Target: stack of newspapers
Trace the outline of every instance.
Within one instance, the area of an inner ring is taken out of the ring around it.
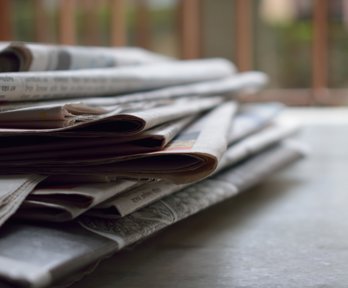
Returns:
[[[277,116],[283,107],[278,103],[250,104],[239,104],[236,97],[245,93],[256,93],[267,84],[267,75],[254,71],[239,73],[232,63],[224,59],[210,59],[181,61],[136,48],[77,47],[19,43],[0,43],[0,226],[0,283],[14,284],[21,287],[44,287],[74,278],[99,260],[170,225],[212,205],[237,194],[256,184],[281,168],[301,158],[304,154],[302,146],[289,139],[299,128],[295,125],[278,120]]]

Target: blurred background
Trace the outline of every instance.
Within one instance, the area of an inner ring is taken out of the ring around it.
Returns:
[[[155,0],[0,0],[0,41],[16,40],[25,41],[67,44],[115,46],[138,46],[160,53],[184,59],[190,59],[206,57],[225,57],[234,62],[241,71],[252,70],[262,70],[270,76],[271,81],[268,88],[255,98],[260,101],[277,100],[291,105],[312,106],[348,105],[348,0]],[[249,95],[247,100],[256,100]]]

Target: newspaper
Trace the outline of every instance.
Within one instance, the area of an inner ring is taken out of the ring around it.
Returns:
[[[0,49],[3,49],[8,46],[9,42],[4,41],[0,41]]]
[[[92,210],[90,214],[96,215],[102,217],[107,217],[114,218],[123,217],[164,197],[193,184],[186,184],[176,185],[167,181],[160,181],[158,182],[148,183],[125,192],[105,201]],[[258,132],[255,134],[229,147],[224,154],[217,168],[214,172],[214,174],[221,170],[233,165],[240,161],[258,153],[268,147],[285,139],[293,134],[298,130],[298,126],[287,124],[279,124],[275,123],[275,124]]]
[[[302,157],[303,151],[293,146],[282,145],[271,149],[231,169],[167,197],[121,219],[106,219],[88,216],[81,216],[80,221],[81,227],[74,223],[56,226],[10,223],[3,228],[0,244],[0,278],[9,283],[15,284],[19,287],[46,287],[78,271],[102,258],[135,242],[141,240],[166,227],[191,215],[241,192],[247,187],[263,180],[283,167]]]
[[[133,106],[137,103],[141,105],[150,101],[160,101],[189,97],[192,99],[195,97],[202,97],[214,95],[220,95],[233,96],[238,93],[253,89],[254,91],[258,91],[267,84],[268,78],[265,73],[256,71],[249,71],[251,72],[236,73],[230,76],[219,79],[170,87],[167,87],[154,90],[115,96],[82,98],[50,100],[30,102],[17,102],[3,103],[0,107],[0,111],[9,111],[27,107],[47,105],[63,105],[69,103],[84,103],[85,105],[101,107],[112,107],[116,105],[122,105],[129,103]]]
[[[7,122],[17,123],[29,121],[63,121],[70,118],[82,115],[98,115],[107,113],[109,111],[100,107],[93,107],[80,103],[70,103],[72,104],[56,105],[48,105],[36,107],[28,107],[0,113],[0,125],[3,126]]]
[[[102,207],[107,208],[97,211],[105,216],[112,217],[119,215],[123,216],[181,188],[186,185],[174,185],[165,181],[161,181],[156,183],[152,183],[119,196],[109,202],[105,203]],[[69,142],[55,140],[54,145],[45,142],[41,145],[36,145],[37,139],[34,139],[32,145],[25,145],[15,146],[16,140],[12,144],[4,142],[5,148],[0,149],[1,158],[14,153],[17,157],[26,157],[35,156],[34,152],[39,152],[42,156],[46,153],[50,156],[53,151],[72,150],[72,153],[76,153],[76,150],[82,151],[85,146],[87,155],[92,147],[98,147],[98,151],[105,151],[99,148],[117,144],[123,139],[115,138],[98,138],[86,141],[86,139],[70,139]],[[280,104],[270,104],[244,105],[240,113],[236,116],[229,133],[237,137],[229,137],[229,143],[234,142],[245,136],[241,131],[250,133],[258,130],[266,125],[275,115],[281,106]],[[259,133],[259,137],[256,135],[239,143],[234,149],[230,148],[225,154],[230,154],[230,160],[235,161],[260,150],[269,143],[277,141],[277,137],[284,137],[291,133],[292,127],[278,124]],[[156,144],[152,147],[156,150],[161,149],[185,126],[192,120],[192,117],[188,117],[157,127],[142,134],[133,140],[137,143],[137,150],[142,151],[139,146],[143,143],[148,149],[149,143]],[[75,207],[54,204],[50,203],[49,199],[41,199],[37,196],[35,205],[26,205],[25,213],[21,212],[27,218],[37,216],[49,220],[53,212],[60,215],[55,221],[63,221],[63,220],[88,210],[90,207],[78,210],[79,213],[74,212]],[[116,177],[99,176],[91,175],[87,177],[74,175],[74,176],[65,175],[64,177],[50,177],[45,180],[50,180],[51,186],[61,185],[61,183],[69,185],[66,189],[73,187],[79,187],[83,183],[104,182],[108,183],[119,179],[112,179]],[[68,194],[65,199],[69,200]],[[232,153],[228,152],[232,149]]]
[[[255,104],[245,104],[240,106],[240,110],[236,118],[233,126],[231,126],[231,130],[229,134],[229,143],[235,142],[265,127],[271,123],[279,113],[283,110],[284,106],[283,104],[273,102],[275,103]]]
[[[214,107],[220,104],[224,101],[223,97],[216,96],[203,99],[183,99],[179,101],[175,101],[171,104],[163,105],[147,109],[141,110],[137,107],[136,111],[128,110],[115,110],[111,112],[100,114],[71,115],[62,120],[40,121],[26,121],[0,122],[0,126],[9,126],[9,123],[13,123],[13,125],[21,126],[33,124],[34,128],[0,128],[0,136],[47,135],[53,135],[56,133],[63,135],[61,132],[84,130],[94,131],[94,135],[100,137],[106,132],[111,132],[120,136],[127,136],[137,134],[161,124],[190,115],[197,114]],[[51,121],[56,127],[44,128],[40,128],[39,125],[49,125]],[[58,113],[62,110],[57,107]],[[61,123],[62,127],[57,127]],[[9,115],[14,111],[10,111]]]
[[[95,132],[86,133],[85,131],[72,134],[70,138],[62,137],[32,137],[28,136],[24,137],[3,137],[0,146],[0,156],[2,160],[39,159],[56,157],[60,155],[68,155],[66,154],[76,155],[75,153],[90,155],[92,150],[95,153],[105,154],[109,151],[115,151],[112,153],[124,154],[145,152],[161,150],[181,131],[190,123],[191,123],[196,116],[189,116],[168,122],[145,131],[142,133],[126,137],[120,137],[118,134],[102,132],[102,137]],[[93,135],[100,137],[92,137]]]
[[[234,145],[231,146],[231,149],[228,149],[219,163],[216,170],[217,172],[223,169],[244,159],[250,155],[253,155],[258,153],[267,147],[280,141],[292,136],[299,131],[299,125],[292,123],[280,122],[279,123],[275,123],[257,133],[245,138]]]
[[[2,161],[0,164],[0,172],[8,174],[10,171],[23,174],[25,170],[40,174],[78,174],[76,175],[98,174],[113,175],[138,179],[157,178],[167,179],[176,183],[192,182],[205,177],[211,173],[216,167],[220,158],[226,149],[227,137],[231,122],[232,115],[235,113],[237,106],[234,102],[226,102],[201,117],[190,125],[167,145],[164,150],[147,153],[143,153],[121,156],[106,155],[102,157],[98,154],[95,158],[91,154],[86,157],[75,157],[70,156],[65,158],[61,157],[54,159],[10,161]]]
[[[45,176],[35,175],[7,175],[5,176],[0,176],[0,226],[2,226],[16,211],[28,195],[35,187],[40,182],[45,178]]]
[[[31,117],[30,120],[52,120],[52,118],[37,118],[37,115],[34,113],[40,113],[49,107],[63,107],[66,105],[71,105],[82,106],[82,108],[77,109],[77,112],[81,112],[81,109],[84,114],[86,109],[94,110],[91,109],[96,109],[100,114],[115,111],[117,110],[121,112],[124,111],[145,109],[149,109],[163,105],[173,104],[174,100],[168,99],[158,99],[150,101],[137,102],[121,103],[112,105],[100,103],[100,105],[96,105],[95,103],[88,103],[83,99],[64,99],[60,100],[53,100],[29,102],[11,102],[3,103],[0,107],[0,114],[2,118],[2,122],[7,121],[6,117],[17,114],[19,116],[27,110],[35,112],[30,114]]]
[[[164,178],[177,183],[191,182],[205,177],[211,173],[215,168],[219,160],[226,149],[227,138],[232,116],[235,112],[237,105],[233,102],[226,102],[201,117],[190,125],[167,145],[164,150],[147,153],[143,153],[120,156],[107,155],[101,156],[100,155],[94,156],[97,151],[92,150],[88,155],[74,157],[70,156],[65,158],[61,157],[48,159],[35,159],[15,161],[2,161],[0,164],[0,172],[5,173],[13,172],[20,173],[25,173],[25,171],[31,171],[40,174],[98,174],[115,175],[119,176],[139,179],[150,178]]]
[[[0,101],[31,101],[43,99],[51,99],[75,97],[108,96],[127,92],[131,92],[148,89],[152,89],[209,80],[217,79],[230,76],[234,73],[235,69],[232,63],[223,59],[207,59],[203,60],[174,61],[131,67],[90,69],[86,69],[71,71],[49,71],[27,72],[5,73],[0,73]]]
[[[42,221],[52,221],[56,222],[67,221],[77,217],[81,214],[107,199],[141,184],[139,181],[119,179],[115,181],[107,183],[94,183],[82,184],[74,186],[67,186],[62,185],[43,187],[39,187],[33,191],[31,193],[25,200],[16,216],[25,219],[34,219]]]
[[[124,185],[120,187],[120,179],[111,179],[106,176],[102,176],[92,175],[91,177],[71,176],[67,175],[62,177],[52,176],[45,179],[49,184],[43,189],[39,187],[33,191],[30,196],[26,198],[17,216],[26,219],[36,219],[50,221],[66,221],[74,218],[105,200],[110,198],[135,186],[138,186],[143,183],[137,180],[134,185],[128,185],[123,189]],[[155,128],[153,132],[149,136],[150,139],[142,138],[145,142],[141,141],[136,148],[136,152],[152,149],[156,150],[163,149],[176,134],[185,126],[192,121],[193,117],[188,117],[173,123],[166,124],[162,127]],[[28,152],[33,152],[30,148],[42,154],[52,154],[57,155],[57,149],[71,149],[71,142],[62,144],[69,144],[62,147],[52,147],[50,144],[45,150],[45,144],[38,148],[37,145],[29,147],[25,146],[22,151],[16,147],[7,148],[2,157],[10,152],[21,155],[28,158]],[[101,151],[105,151],[105,143],[115,147],[115,144],[107,141],[109,139],[97,139],[102,141],[93,141],[94,147]],[[82,144],[86,145],[85,140],[79,140],[76,146],[77,150],[72,150],[72,155],[81,151]],[[103,185],[92,183],[95,182],[103,182],[108,183]],[[154,141],[155,145],[150,148],[148,144]],[[115,191],[115,194],[105,193],[105,191]],[[90,147],[87,148],[86,155],[90,154]],[[133,183],[134,181],[128,180],[123,183]],[[140,144],[144,144],[144,148],[139,148]],[[57,194],[61,195],[57,201]],[[89,205],[82,205],[87,201]],[[130,149],[128,144],[125,148]],[[118,147],[122,148],[122,144]],[[84,195],[81,190],[86,193]]]
[[[0,44],[0,72],[38,71],[61,70],[71,70],[91,68],[116,67],[154,63],[172,60],[171,58],[150,52],[140,48],[126,47],[105,47],[53,45],[30,43],[14,42]]]
[[[120,248],[127,246],[169,225],[185,218],[216,203],[220,202],[257,183],[264,177],[270,176],[269,171],[275,172],[285,164],[301,157],[299,152],[294,148],[278,148],[262,153],[244,164],[234,169],[229,169],[211,178],[205,180],[164,198],[131,214],[127,217],[115,220],[92,216],[82,216],[80,223],[85,227],[103,236],[109,237],[117,242]]]
[[[283,124],[274,119],[279,113],[284,106],[278,103],[268,103],[266,104],[247,104],[242,106],[234,119],[228,135],[229,148],[224,154],[223,161],[224,165],[218,165],[222,168],[226,165],[230,165],[251,154],[257,153],[269,145],[289,136],[296,131],[297,127],[290,124]],[[95,209],[92,213],[98,215],[102,215],[105,217],[114,217],[124,216],[163,197],[181,189],[190,184],[175,185],[166,181],[160,181],[155,183],[150,183],[108,200],[98,206],[99,210]],[[236,144],[234,143],[254,133],[251,139],[247,139]],[[264,128],[271,125],[271,121],[274,121],[273,126],[267,129]],[[263,131],[257,132],[263,129]],[[230,155],[229,157],[224,155]]]
[[[248,71],[250,72],[235,73],[231,75],[218,79],[183,85],[163,88],[155,90],[136,93],[125,95],[119,95],[116,97],[99,97],[79,99],[85,103],[91,105],[113,105],[125,103],[163,99],[174,99],[184,97],[191,97],[195,96],[199,97],[215,95],[235,95],[236,93],[243,92],[247,90],[251,92],[253,90],[254,92],[258,91],[268,83],[268,78],[265,73],[257,71]]]
[[[218,162],[226,148],[226,139],[231,121],[230,120],[236,109],[236,104],[232,102],[228,102],[219,106],[198,119],[189,126],[166,146],[164,150],[147,153],[143,153],[121,156],[104,155],[103,157],[98,154],[95,158],[93,154],[98,152],[92,149],[89,154],[82,157],[60,157],[49,159],[35,159],[15,161],[2,161],[0,164],[0,172],[7,174],[11,171],[17,173],[25,173],[25,171],[29,171],[39,174],[75,174],[80,175],[93,174],[99,174],[114,175],[139,179],[148,178],[165,178],[177,183],[182,182],[191,182],[209,175],[215,168]]]
[[[177,191],[178,191],[191,184],[174,184],[170,182],[161,180],[154,182],[146,183],[119,193],[113,197],[104,198],[106,201],[96,206],[96,209],[90,211],[90,214],[102,217],[110,217],[112,218],[123,217],[149,204]],[[258,153],[264,149],[288,137],[297,132],[298,127],[292,124],[274,122],[274,124],[247,138],[238,142],[238,143],[230,146],[224,154],[215,173],[244,159]],[[33,201],[26,200],[24,205],[25,209],[19,211],[20,217],[43,219],[51,221],[53,215],[57,214],[61,210],[61,214],[73,216],[75,207],[71,207],[71,205],[52,205],[52,200],[47,197],[35,197],[36,205],[27,205]],[[69,190],[73,196],[75,187],[66,187],[65,199],[68,204],[69,200]],[[54,218],[55,221],[64,221],[72,219],[70,218]],[[87,206],[81,213],[89,210],[92,206]],[[234,126],[239,123],[244,122],[236,122]],[[31,199],[30,195],[27,199]],[[35,194],[35,189],[32,194]]]

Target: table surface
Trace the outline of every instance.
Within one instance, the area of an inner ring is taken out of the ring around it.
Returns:
[[[229,200],[208,209],[168,228],[140,244],[125,250],[102,262],[94,272],[72,286],[72,288],[107,287],[125,287],[129,288],[148,287],[178,287],[183,288],[230,287],[348,287],[348,132],[348,109],[292,109],[283,117],[300,120],[305,128],[298,137],[310,145],[310,154],[308,158],[275,175],[256,187]]]

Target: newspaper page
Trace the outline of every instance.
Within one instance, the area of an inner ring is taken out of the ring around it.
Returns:
[[[1,50],[8,46],[9,42],[4,41],[0,41],[0,48]]]
[[[15,216],[18,218],[27,219],[32,219],[44,221],[59,222],[72,220],[81,214],[107,199],[141,184],[139,181],[119,179],[115,181],[107,183],[94,183],[82,184],[74,186],[70,186],[66,187],[61,185],[44,187],[39,187],[30,193]]]
[[[224,59],[215,59],[175,61],[145,65],[134,67],[107,68],[93,69],[86,69],[71,71],[50,71],[3,73],[0,74],[0,101],[31,101],[43,99],[50,99],[78,97],[105,96],[109,96],[121,93],[164,87],[222,78],[232,75],[235,69],[232,63]]]
[[[184,184],[178,185],[165,181],[147,183],[123,193],[118,193],[115,197],[109,198],[103,203],[102,203],[89,213],[95,215],[102,217],[110,217],[112,218],[123,217],[145,206],[166,196],[182,189],[191,184]],[[267,147],[280,141],[294,134],[299,128],[293,124],[281,123],[276,122],[270,126],[251,136],[235,144],[230,146],[224,154],[215,173],[220,170],[233,165],[240,161],[258,153]],[[50,220],[55,211],[64,211],[69,210],[69,207],[53,205],[49,198],[44,198],[36,197],[36,205],[27,205],[30,201],[25,201],[25,217],[30,218],[34,215],[38,218]],[[272,105],[268,107],[261,105],[262,115],[270,116],[268,112],[273,110],[276,106]],[[233,126],[244,125],[245,122],[238,122],[238,115]],[[237,129],[231,129],[231,132],[241,129],[238,126]],[[254,110],[255,106],[248,106],[248,108]],[[69,195],[66,195],[67,203],[69,200]],[[71,218],[61,218],[62,220],[68,220]],[[243,115],[242,120],[246,116],[244,111]],[[237,139],[233,137],[233,142]],[[261,122],[255,122],[258,124]],[[35,194],[35,190],[32,192]],[[71,212],[69,215],[73,215]]]
[[[201,97],[215,95],[234,95],[246,90],[250,91],[251,90],[258,91],[268,83],[268,78],[265,73],[257,71],[250,71],[248,72],[236,73],[220,79],[209,80],[202,82],[170,87],[161,88],[156,90],[135,93],[127,95],[119,95],[115,97],[96,97],[84,99],[85,103],[91,105],[113,105],[125,103],[163,99],[173,99],[185,97],[193,98],[193,96]]]
[[[82,103],[86,105],[106,108],[129,103],[133,106],[137,103],[142,104],[147,103],[150,101],[160,101],[176,99],[186,97],[190,97],[191,100],[195,97],[203,97],[215,95],[226,95],[231,97],[243,91],[253,89],[254,91],[258,91],[266,85],[268,81],[268,77],[265,73],[256,71],[249,71],[251,72],[236,73],[230,76],[219,79],[176,86],[162,88],[154,90],[122,95],[103,97],[78,98],[70,99],[50,100],[30,102],[13,102],[3,103],[0,107],[0,111],[9,111],[27,107],[47,105],[63,105],[71,102],[76,103]]]
[[[62,120],[40,121],[34,121],[37,127],[41,124],[46,126],[52,122],[56,125],[59,125],[55,123],[63,123],[61,129],[57,126],[52,128],[0,128],[0,136],[42,135],[53,135],[57,133],[62,136],[61,132],[82,130],[94,131],[96,136],[101,137],[104,132],[111,132],[116,135],[121,136],[128,136],[140,133],[144,131],[167,122],[187,116],[197,114],[214,107],[220,104],[224,101],[223,97],[216,96],[203,99],[184,99],[176,101],[169,105],[160,105],[160,106],[143,110],[129,111],[123,111],[117,110],[104,114],[90,114],[70,116]],[[30,125],[31,121],[24,122],[16,121],[12,122],[0,122],[0,126],[7,126],[11,123],[14,125]]]
[[[265,104],[248,104],[240,105],[240,109],[236,118],[234,124],[231,128],[231,132],[229,134],[229,143],[235,142],[265,127],[271,123],[280,113],[283,109],[285,105],[278,103],[267,103]]]
[[[206,114],[195,121],[167,145],[164,150],[147,153],[142,153],[133,155],[115,156],[93,157],[93,155],[79,159],[71,157],[45,160],[13,161],[2,161],[0,164],[0,172],[5,173],[16,171],[16,173],[24,173],[24,171],[32,171],[39,174],[43,173],[48,174],[75,174],[80,175],[93,174],[99,174],[114,175],[138,179],[157,178],[167,179],[176,183],[180,183],[193,182],[209,175],[216,167],[222,155],[226,149],[228,133],[231,123],[231,119],[236,110],[237,106],[234,102],[226,102]]]
[[[38,184],[45,178],[45,176],[37,175],[7,175],[5,176],[0,176],[0,226],[2,226],[17,210],[28,195],[35,187]]]
[[[190,184],[184,184],[178,185],[165,181],[147,183],[123,193],[119,194],[112,198],[108,197],[106,201],[89,213],[103,217],[110,217],[115,218],[127,215],[165,196],[180,190]],[[290,136],[298,130],[298,127],[292,124],[274,122],[272,125],[237,143],[230,146],[224,154],[215,173],[216,172],[249,157],[278,142]],[[251,125],[245,126],[245,123],[251,124],[247,121],[244,121],[247,114],[250,113],[258,112],[253,119],[258,120],[250,123],[256,124],[255,129],[260,129],[259,126],[263,120],[269,123],[269,117],[275,113],[268,113],[273,112],[279,105],[268,105],[262,104],[260,105],[247,105],[239,115],[237,115],[233,124],[234,129],[230,129],[230,133],[238,132],[239,137],[244,137],[239,132],[243,127],[248,127],[250,132]],[[25,213],[21,213],[28,218],[35,217],[48,220],[58,211],[72,218],[73,212],[66,213],[71,208],[69,207],[54,205],[50,199],[46,197],[36,197],[36,206],[30,201],[31,205],[25,201]],[[69,187],[66,190],[65,200],[70,202],[68,193]],[[233,140],[229,144],[233,143],[238,139],[234,137],[228,137]],[[62,217],[56,221],[62,220],[71,219],[67,217]],[[242,122],[237,120],[242,118]],[[263,118],[259,116],[267,116]],[[84,212],[90,208],[89,206]],[[261,110],[255,109],[260,108]]]
[[[156,182],[151,182],[133,189],[107,200],[96,207],[90,214],[102,217],[110,217],[112,218],[123,217],[164,197],[180,190],[192,184],[186,184],[176,185],[167,181],[160,181]],[[214,172],[214,174],[256,154],[270,146],[280,142],[295,133],[298,129],[296,125],[275,124],[243,140],[229,147],[224,154],[217,168]]]
[[[53,45],[33,43],[14,42],[11,42],[0,45],[0,72],[38,71],[63,70],[71,70],[91,68],[115,67],[137,65],[153,63],[174,60],[172,59],[140,48],[130,47],[104,47],[82,46]]]
[[[228,198],[255,184],[287,164],[292,162],[302,157],[302,153],[293,148],[278,147],[266,152],[265,152],[238,166],[194,185],[188,187],[177,193],[170,195],[123,218],[117,219],[106,219],[98,217],[86,216],[82,216],[80,223],[85,227],[103,236],[108,236],[112,239],[116,240],[123,239],[117,243],[123,247],[142,239],[159,230],[210,206]],[[134,227],[133,231],[129,228]],[[117,237],[113,238],[114,233]],[[130,225],[129,221],[134,223]]]
[[[174,100],[170,99],[159,99],[147,101],[139,102],[133,102],[114,104],[101,102],[98,104],[92,102],[86,103],[85,99],[78,98],[80,99],[72,99],[50,100],[37,101],[33,102],[12,102],[2,103],[0,107],[0,112],[3,121],[6,121],[6,115],[11,115],[17,113],[20,117],[20,113],[27,110],[32,111],[37,111],[37,113],[40,113],[41,109],[46,109],[46,107],[63,107],[66,105],[76,105],[77,107],[81,106],[81,108],[73,108],[79,112],[86,113],[85,110],[88,109],[97,109],[101,112],[98,113],[104,113],[111,112],[117,110],[121,111],[132,110],[136,110],[147,109],[164,105],[172,104]],[[34,113],[32,113],[32,120],[37,120]],[[103,99],[113,98],[114,97],[99,97]],[[39,118],[39,119],[46,120],[46,119]]]
[[[77,132],[69,137],[65,133],[65,137],[32,137],[28,136],[8,137],[3,137],[0,143],[0,156],[5,158],[1,160],[39,159],[56,157],[62,155],[78,153],[88,155],[96,149],[102,154],[106,152],[104,149],[120,154],[147,152],[161,150],[181,131],[198,116],[190,116],[171,121],[147,130],[142,133],[126,137],[121,137],[111,132],[107,133],[103,132],[102,137],[94,132],[86,133],[85,131],[81,132]]]
[[[279,114],[283,109],[285,105],[275,102],[273,103],[243,104],[239,106],[238,114],[233,121],[233,124],[229,133],[229,138],[228,142],[231,143],[243,138],[255,132],[260,130],[270,124]],[[65,137],[95,137],[99,135],[94,132],[90,131],[78,131],[70,132],[66,131],[68,132],[55,133],[55,135]],[[108,133],[104,132],[106,136],[113,136],[112,132]],[[135,135],[132,137],[137,137],[140,135]],[[146,131],[142,132],[145,133]]]
[[[295,146],[282,145],[271,149],[231,169],[167,197],[121,219],[106,219],[88,216],[81,216],[79,226],[75,223],[64,223],[64,225],[57,226],[11,223],[4,227],[2,236],[0,240],[0,278],[8,283],[14,283],[19,287],[31,287],[35,288],[46,287],[69,275],[76,272],[102,258],[135,242],[143,239],[162,229],[195,213],[244,191],[247,186],[242,183],[255,184],[263,180],[268,176],[303,156],[302,150]]]
[[[68,221],[78,216],[101,202],[129,189],[142,184],[141,182],[137,181],[115,179],[112,181],[102,179],[102,181],[94,176],[92,180],[79,177],[71,177],[71,175],[69,180],[56,177],[54,181],[50,177],[45,180],[49,183],[48,187],[38,187],[27,197],[22,206],[20,211],[17,213],[17,217],[28,219],[33,219],[49,221]],[[187,119],[184,119],[173,125],[167,125],[160,132],[163,136],[163,145],[177,133],[179,124],[183,124],[183,120],[187,123]],[[97,149],[105,150],[102,146]],[[100,183],[92,183],[95,181]],[[86,184],[86,179],[89,182]]]
[[[273,147],[257,155],[252,160],[256,162],[252,165],[252,161],[247,161],[246,163],[239,165],[235,171],[227,169],[221,171],[221,173],[217,173],[214,177],[217,181],[222,181],[226,183],[233,183],[236,188],[240,191],[245,191],[278,171],[283,168],[288,164],[305,157],[308,153],[308,147],[294,140],[287,140],[276,147]],[[263,165],[267,166],[267,170],[260,166]],[[265,159],[264,163],[261,162]]]
[[[265,148],[269,146],[293,135],[299,131],[299,125],[292,123],[280,122],[276,122],[268,127],[267,127],[257,133],[245,138],[241,141],[237,142],[236,144],[231,146],[231,149],[228,149],[222,158],[217,168],[217,172],[243,159],[249,155],[257,154],[258,153]]]
[[[101,107],[93,107],[80,103],[70,103],[72,104],[56,105],[48,105],[36,107],[30,107],[22,108],[10,111],[5,111],[0,113],[0,125],[3,126],[6,122],[10,122],[14,123],[18,122],[35,121],[63,121],[69,118],[75,117],[81,115],[94,115],[107,114],[108,110]]]

